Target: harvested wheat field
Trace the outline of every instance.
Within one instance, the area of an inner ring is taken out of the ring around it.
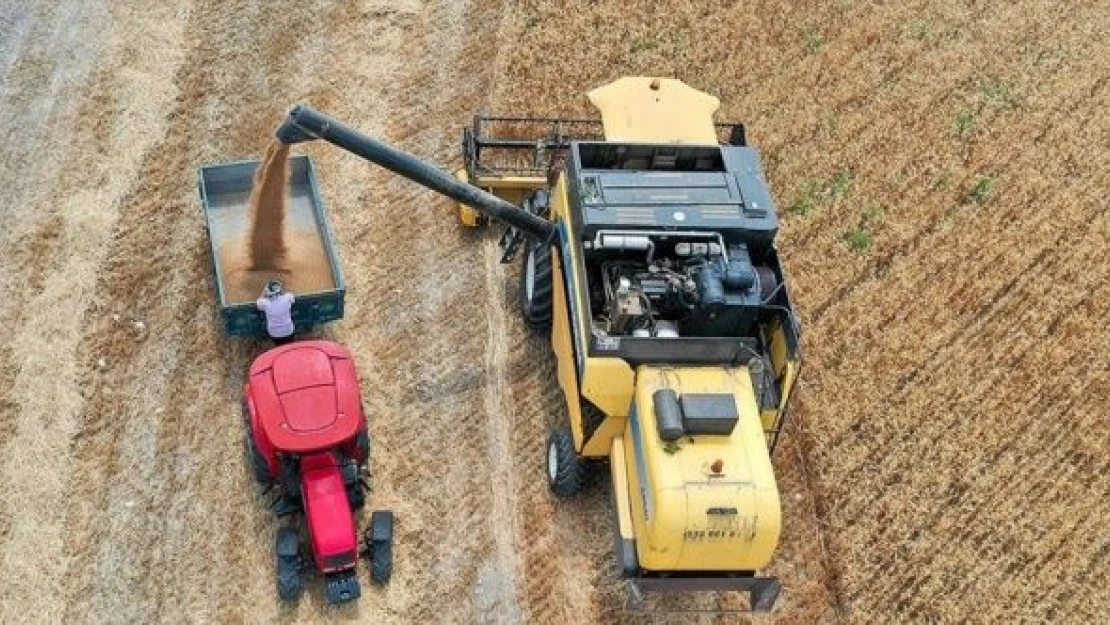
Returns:
[[[501,266],[495,233],[459,229],[448,201],[324,144],[294,147],[315,157],[348,285],[345,318],[323,332],[356,353],[374,442],[372,508],[392,507],[398,517],[393,581],[375,588],[363,569],[363,598],[338,609],[325,606],[318,581],[294,608],[279,604],[273,581],[274,520],[245,468],[239,404],[245,369],[267,343],[227,339],[218,323],[211,266],[196,189],[197,166],[262,156],[288,105],[301,100],[439,164],[459,165],[458,134],[474,112],[592,117],[583,92],[625,74],[675,76],[722,99],[719,119],[744,121],[763,156],[784,223],[779,240],[801,316],[806,362],[791,424],[775,458],[784,505],[784,535],[771,571],[785,582],[777,610],[755,622],[1110,622],[1110,449],[1110,211],[1105,194],[1110,186],[1110,16],[1103,2],[701,3],[442,0],[273,3],[257,0],[101,3],[0,0],[0,328],[0,622],[255,622],[331,620],[377,622],[689,622],[690,618],[627,615],[614,561],[610,505],[604,480],[577,500],[556,505],[543,482],[544,439],[561,401],[546,341],[525,330],[514,305],[517,265]],[[749,616],[698,616],[705,622],[747,621]]]

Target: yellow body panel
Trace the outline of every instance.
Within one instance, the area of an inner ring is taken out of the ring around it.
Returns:
[[[486,220],[483,215],[476,210],[462,203],[457,203],[457,215],[461,224],[468,227],[476,227],[484,224]],[[468,175],[466,169],[460,169],[455,171],[455,177],[462,182],[468,182]]]
[[[621,538],[631,540],[635,538],[628,490],[624,488],[614,489],[614,505],[616,509],[618,518],[618,528]],[[628,468],[623,460],[626,456],[623,436],[616,436],[612,440],[610,457],[614,460],[610,462],[611,479],[613,484],[627,484]]]
[[[635,377],[632,369],[625,360],[614,358],[586,358],[584,368],[581,390],[582,395],[608,415],[626,416],[630,405]]]
[[[799,368],[799,356],[796,349],[791,349],[786,332],[780,319],[770,326],[769,339],[769,352],[774,378],[778,380],[779,402],[778,406],[772,407],[765,407],[761,416],[764,428],[768,435],[768,441],[771,442],[774,436],[772,432],[778,428],[792,392]]]
[[[527,192],[525,196],[537,190],[548,188],[548,182],[546,177],[540,176],[479,176],[475,184],[480,187],[485,188],[499,195],[503,191],[519,190]]]
[[[547,187],[547,179],[542,177],[506,176],[480,176],[474,181],[470,181],[466,169],[460,169],[455,171],[455,177],[461,181],[471,183],[476,186],[496,195],[513,204],[518,205],[535,191]],[[478,211],[460,202],[457,206],[459,222],[468,227],[474,227],[486,224],[489,220]]]
[[[582,449],[584,441],[584,433],[582,427],[582,417],[570,316],[567,304],[566,292],[559,254],[552,254],[553,282],[552,342],[557,361],[557,379],[563,392],[576,450]]]
[[[772,433],[780,413],[777,407],[773,409],[763,409],[760,415],[761,424],[767,436],[767,441],[770,446],[772,440]]]
[[[608,416],[598,427],[581,449],[580,455],[592,458],[604,458],[610,456],[612,441],[616,438],[621,436],[624,430],[627,417],[623,415]]]
[[[780,401],[779,410],[780,413],[785,410],[796,379],[799,367],[796,360],[791,360],[787,362],[785,373],[783,377],[782,387],[783,391]]]
[[[768,350],[774,372],[776,377],[782,375],[789,359],[789,352],[786,337],[781,322],[776,322],[771,326],[769,345]]]
[[[623,428],[623,420],[631,403],[635,377],[632,369],[625,360],[610,358],[591,358],[584,354],[580,381],[573,336],[590,337],[589,327],[585,319],[578,319],[578,328],[572,328],[575,321],[570,314],[562,262],[577,263],[580,250],[572,244],[569,248],[569,259],[561,259],[559,254],[553,254],[553,315],[552,344],[558,360],[558,378],[564,393],[576,448],[580,454],[589,457],[604,457],[609,454],[612,437],[618,435]],[[573,225],[567,216],[569,208],[565,177],[561,175],[552,192],[551,211],[554,219],[563,221],[571,240],[575,240]],[[587,442],[582,427],[581,402],[583,396],[609,416]],[[587,310],[585,295],[580,288],[574,295],[579,310]]]
[[[695,89],[676,79],[644,77],[625,77],[589,92],[588,97],[601,113],[606,140],[651,143],[676,143],[716,145],[718,141],[713,116],[719,105],[718,99]]]
[[[755,571],[769,563],[779,538],[781,509],[776,483],[748,371],[743,367],[664,367],[642,366],[637,370],[635,418],[629,418],[623,439],[633,443],[625,448],[628,484],[613,483],[616,491],[629,491],[640,566],[647,570],[668,571],[694,570]],[[658,436],[652,395],[663,388],[680,393],[723,393],[734,397],[740,421],[728,436],[707,435],[687,436],[669,446]],[[722,475],[714,477],[710,467],[719,459],[723,465]]]

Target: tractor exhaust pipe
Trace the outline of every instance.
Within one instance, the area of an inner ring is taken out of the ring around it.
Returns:
[[[491,218],[516,228],[530,237],[544,243],[551,242],[555,233],[555,227],[551,222],[469,184],[465,183],[412,155],[366,135],[304,104],[298,104],[291,109],[287,118],[276,131],[276,138],[283,143],[292,144],[322,139],[463,204],[470,206]]]

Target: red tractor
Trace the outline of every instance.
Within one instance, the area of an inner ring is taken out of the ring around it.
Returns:
[[[302,572],[313,565],[324,575],[327,601],[338,604],[361,596],[356,567],[359,555],[370,556],[373,581],[387,583],[392,569],[392,512],[374,511],[361,550],[357,536],[356,511],[365,504],[365,477],[369,451],[369,440],[355,368],[350,352],[343,346],[329,341],[298,341],[269,350],[253,361],[244,390],[244,413],[248,429],[245,443],[255,478],[267,489],[279,489],[274,508],[279,517],[291,517],[295,522],[278,530],[276,545],[278,592],[282,600],[295,601],[303,591]],[[302,556],[302,541],[296,520],[303,514],[312,563]]]

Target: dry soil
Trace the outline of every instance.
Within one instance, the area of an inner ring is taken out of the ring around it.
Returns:
[[[265,343],[227,340],[218,325],[209,252],[195,188],[198,165],[260,157],[288,105],[300,100],[443,165],[458,165],[458,134],[474,112],[591,115],[582,93],[623,74],[673,75],[722,98],[721,118],[745,121],[764,158],[784,222],[780,242],[805,330],[806,364],[794,419],[775,458],[785,509],[784,541],[770,570],[786,583],[774,622],[1110,622],[1109,452],[1110,292],[1107,125],[1110,19],[1101,2],[680,3],[593,1],[400,0],[316,1],[206,0],[131,4],[0,0],[0,364],[0,622],[254,622],[293,621],[586,623],[646,620],[621,612],[626,596],[616,576],[605,479],[571,503],[553,502],[544,485],[541,452],[548,422],[561,416],[548,346],[525,329],[514,309],[516,267],[499,265],[495,233],[461,231],[443,199],[326,145],[297,146],[315,156],[348,284],[345,319],[322,332],[356,353],[374,442],[372,507],[391,507],[398,519],[394,581],[339,609],[324,606],[317,583],[294,608],[276,601],[271,550],[276,524],[245,470],[238,399],[245,369]]]

